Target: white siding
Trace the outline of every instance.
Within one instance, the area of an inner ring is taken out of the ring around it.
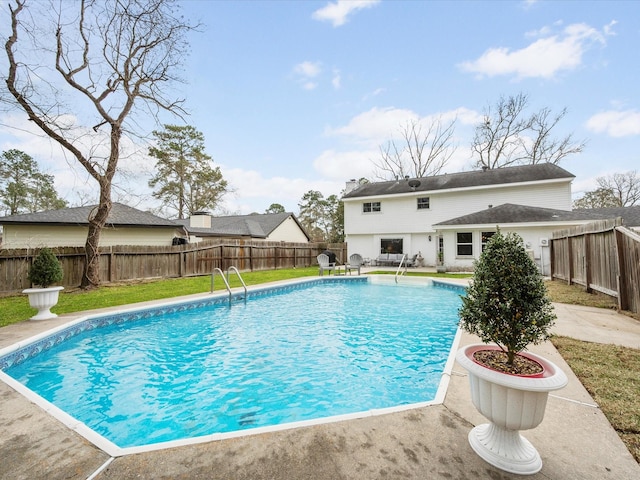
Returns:
[[[571,181],[564,180],[560,182],[552,182],[497,186],[446,191],[420,192],[394,196],[344,199],[345,233],[349,254],[359,253],[365,257],[375,258],[379,254],[380,238],[403,238],[403,252],[412,255],[421,252],[427,265],[435,265],[437,244],[435,224],[458,217],[487,209],[490,205],[495,207],[507,203],[571,211]],[[362,206],[364,202],[379,201],[381,205],[381,212],[364,213]],[[430,209],[417,210],[417,200],[421,197],[430,197]],[[446,244],[452,239],[446,238]]]
[[[482,247],[481,232],[496,231],[495,226],[482,226],[484,227],[464,228],[456,230],[449,230],[442,232],[444,239],[444,263],[450,271],[473,271],[473,261],[479,258]],[[549,275],[550,271],[550,256],[549,247],[541,245],[541,239],[551,239],[553,231],[563,228],[566,228],[565,225],[554,226],[519,226],[501,226],[500,229],[503,234],[514,232],[520,235],[523,239],[525,249],[529,250],[542,274]],[[471,232],[473,236],[473,257],[461,257],[457,256],[457,232]]]
[[[266,239],[268,241],[281,241],[285,242],[308,243],[308,239],[297,223],[292,217],[288,217],[285,221],[278,226]]]
[[[5,225],[4,230],[2,247],[7,249],[18,248],[65,247],[85,246],[88,228],[79,226],[45,226],[23,225]],[[123,227],[121,228],[107,228],[103,229],[100,240],[100,246],[132,245],[147,246],[170,246],[177,229],[169,227],[165,228]]]

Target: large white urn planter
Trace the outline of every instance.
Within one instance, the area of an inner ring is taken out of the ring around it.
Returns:
[[[55,318],[58,316],[49,310],[58,303],[59,292],[65,288],[61,286],[53,286],[55,287],[39,288],[31,288],[23,290],[23,293],[28,294],[30,307],[38,309],[38,313],[29,319],[33,320],[42,320]]]
[[[532,429],[539,425],[543,419],[549,392],[563,388],[568,382],[566,375],[553,363],[539,356],[529,353],[525,355],[541,364],[545,371],[538,377],[520,376],[507,374],[490,369],[477,363],[473,358],[474,352],[498,347],[482,344],[475,344],[459,349],[455,359],[468,371],[470,383],[472,402],[479,412],[488,419],[491,423],[479,425],[472,429],[468,437],[471,447],[483,459],[496,467],[511,473],[526,475],[534,474],[540,471],[542,467],[541,457],[533,445],[518,432],[521,430]]]

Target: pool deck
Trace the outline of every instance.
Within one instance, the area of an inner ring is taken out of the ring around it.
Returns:
[[[363,479],[501,479],[524,478],[492,467],[474,453],[466,439],[471,427],[486,421],[471,404],[466,372],[455,363],[444,404],[425,407],[389,414],[299,428],[113,458],[59,422],[4,383],[0,381],[0,479],[118,479],[311,479],[316,480]],[[568,386],[550,395],[544,420],[537,429],[521,432],[539,450],[543,463],[541,472],[526,478],[562,480],[640,479],[640,468],[593,400],[552,345],[549,341],[530,350],[547,358],[563,369],[569,378]],[[558,319],[553,329],[554,333],[584,340],[640,348],[640,322],[612,311],[585,307],[555,304]],[[39,322],[29,321],[0,328],[0,349],[78,317],[74,314]],[[477,338],[463,333],[460,346],[477,342]]]

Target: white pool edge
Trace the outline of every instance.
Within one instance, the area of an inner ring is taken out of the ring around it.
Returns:
[[[68,428],[81,436],[111,457],[118,457],[198,444],[300,428],[401,412],[441,404],[445,399],[461,335],[461,329],[458,328],[455,335],[434,399],[429,401],[421,402],[314,419],[222,433],[218,433],[133,447],[120,447],[56,406],[4,372],[0,369],[0,380],[8,385]],[[109,315],[134,312],[162,306],[184,303],[185,299],[165,301],[153,306],[148,305],[122,309],[106,313],[88,314],[21,341],[0,350],[0,356],[6,355],[27,345],[38,341],[62,330],[91,318]],[[316,279],[312,277],[286,281],[286,284],[305,283]],[[221,292],[217,294],[206,294],[206,298],[226,297],[228,292]],[[268,289],[273,286],[260,285],[250,290],[255,291]],[[461,286],[455,283],[440,282],[454,286]],[[387,274],[379,277],[390,277]],[[381,281],[389,280],[385,278]]]

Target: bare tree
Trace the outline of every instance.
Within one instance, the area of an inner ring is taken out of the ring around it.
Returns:
[[[515,96],[501,97],[493,110],[490,106],[486,108],[482,120],[476,127],[471,147],[473,153],[477,158],[475,164],[480,167],[491,169],[514,165],[546,163],[558,164],[563,158],[571,154],[582,152],[586,143],[573,143],[571,134],[558,139],[550,136],[567,112],[566,108],[554,116],[548,107],[528,116],[526,110],[529,104],[528,95],[521,93]]]
[[[490,106],[486,108],[482,121],[476,126],[474,138],[472,144],[472,151],[479,156],[476,165],[490,169],[513,165],[521,160],[521,137],[531,126],[531,118],[523,118],[525,110],[528,104],[528,97],[521,93],[516,96],[500,97],[493,112]]]
[[[600,189],[606,189],[612,192],[617,201],[617,206],[625,207],[640,204],[640,177],[636,170],[620,173],[615,173],[611,175],[597,178],[596,180]]]
[[[598,188],[594,190],[586,192],[582,197],[573,202],[573,209],[593,209],[598,208],[619,207],[620,205],[613,191],[607,188]]]
[[[29,119],[80,163],[99,186],[99,204],[90,215],[86,247],[86,262],[80,286],[88,288],[99,284],[99,238],[112,207],[111,188],[121,154],[123,133],[129,125],[125,123],[138,107],[145,107],[152,118],[162,111],[182,114],[182,100],[170,99],[164,91],[165,86],[179,79],[174,75],[186,54],[185,34],[193,28],[178,13],[173,0],[82,0],[78,2],[36,3],[26,8],[26,0],[14,0],[10,7],[11,33],[4,47],[8,60],[7,89],[19,107],[27,113]]]
[[[456,120],[444,125],[440,117],[427,124],[418,120],[410,120],[399,129],[403,141],[397,143],[395,140],[390,140],[384,145],[380,146],[380,159],[373,162],[377,177],[381,179],[389,179],[408,176],[419,178],[439,174],[457,148],[451,144],[454,133]]]
[[[567,109],[563,108],[559,114],[552,116],[551,110],[545,107],[538,112],[532,115],[531,119],[530,130],[532,134],[532,142],[523,141],[523,148],[525,153],[524,157],[529,164],[548,163],[557,164],[567,156],[572,154],[581,153],[584,149],[586,142],[574,143],[572,139],[572,133],[561,138],[553,138],[550,133],[558,124],[567,113]]]

